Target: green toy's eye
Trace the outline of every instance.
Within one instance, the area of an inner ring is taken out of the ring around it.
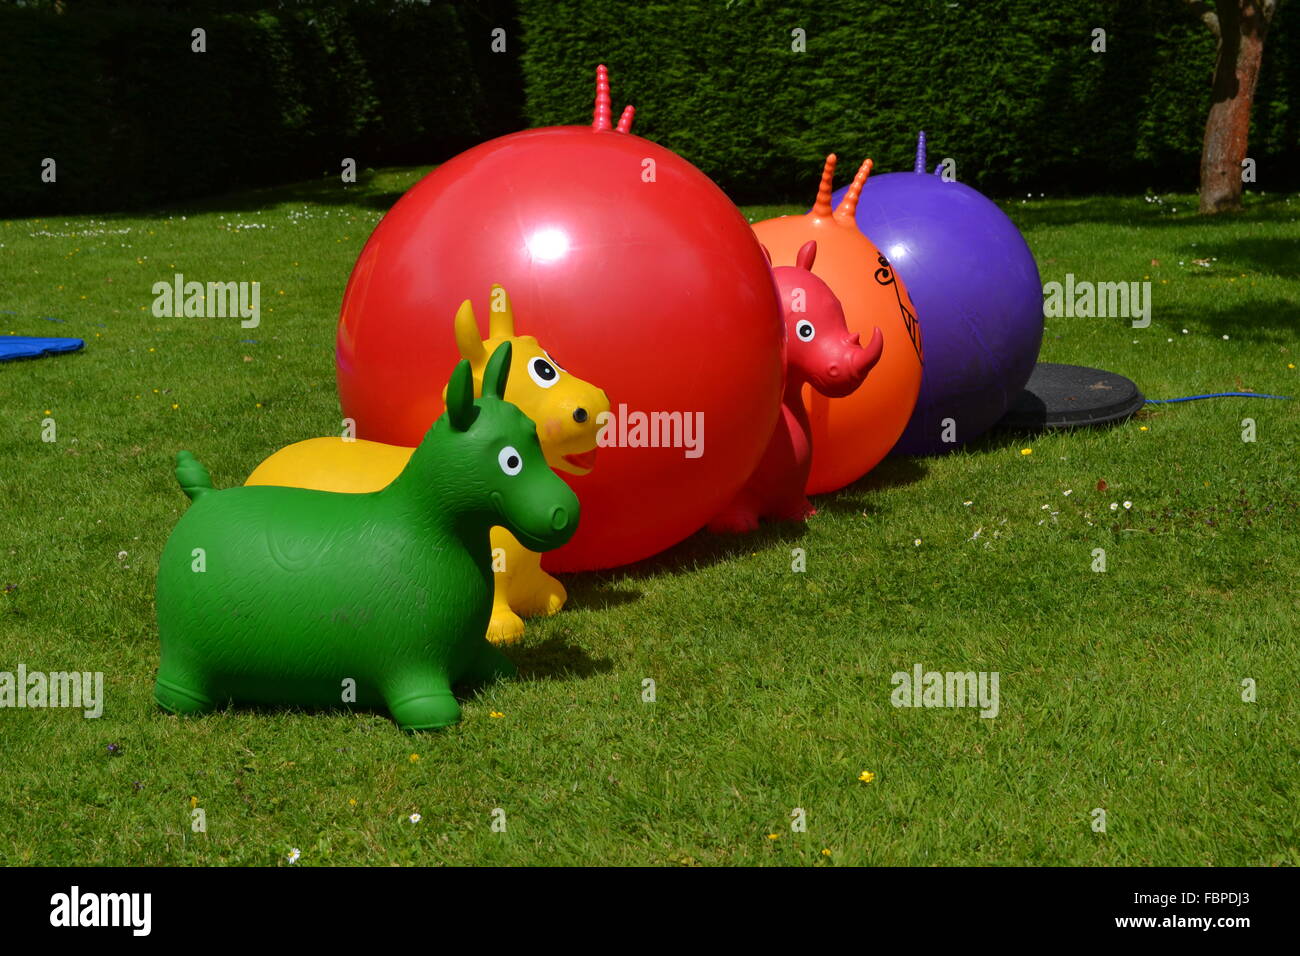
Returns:
[[[554,385],[558,380],[559,374],[557,368],[545,359],[536,357],[529,361],[527,368],[531,377],[536,384],[543,388],[548,388]]]
[[[500,450],[498,457],[499,466],[506,475],[513,476],[519,474],[523,466],[522,458],[516,449],[512,446],[506,446]]]
[[[815,336],[815,329],[811,322],[805,321],[800,321],[796,327],[796,334],[800,341],[807,342],[812,341]]]

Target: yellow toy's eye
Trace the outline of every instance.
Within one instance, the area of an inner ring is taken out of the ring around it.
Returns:
[[[498,457],[499,466],[506,475],[513,476],[521,472],[523,465],[522,459],[518,451],[512,446],[506,446],[500,450]]]
[[[558,369],[552,363],[541,357],[535,357],[529,361],[527,366],[530,376],[539,387],[549,388],[558,382],[559,375]]]
[[[815,336],[815,329],[811,322],[805,321],[800,321],[796,327],[796,334],[799,339],[804,342],[809,342],[813,340]]]

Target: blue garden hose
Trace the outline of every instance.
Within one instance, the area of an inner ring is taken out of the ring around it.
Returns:
[[[1210,398],[1227,397],[1242,397],[1285,400],[1292,400],[1291,396],[1274,395],[1250,392],[1223,392],[1197,395],[1168,399],[1145,399],[1145,404],[1161,404],[1178,403]]]

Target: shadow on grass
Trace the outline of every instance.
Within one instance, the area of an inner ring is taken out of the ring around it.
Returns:
[[[801,540],[809,531],[804,522],[764,522],[756,531],[744,534],[715,534],[705,529],[660,554],[634,564],[607,570],[565,575],[571,609],[593,609],[635,602],[643,596],[639,589],[625,587],[627,580],[644,580],[669,575],[681,575],[775,547],[785,547]],[[835,514],[871,510],[870,497],[884,489],[911,485],[923,479],[928,471],[922,459],[888,459],[859,481],[836,493],[812,497],[813,505],[821,512]]]
[[[1216,260],[1216,267],[1191,274],[1195,278],[1224,278],[1219,269],[1248,270],[1268,275],[1291,279],[1300,278],[1300,238],[1236,238],[1228,243],[1179,246],[1179,253],[1188,259],[1205,258]],[[1299,306],[1293,306],[1293,318],[1296,310]]]
[[[1148,406],[1144,406],[1131,417],[1118,421],[1074,426],[1063,428],[1042,428],[1017,427],[997,425],[965,447],[966,451],[973,455],[984,455],[1004,452],[1008,449],[1030,447],[1034,440],[1050,435],[1062,435],[1074,432],[1081,433],[1093,433],[1122,426],[1136,418],[1143,416]]]
[[[1241,213],[1201,216],[1196,213],[1196,197],[1191,195],[1163,200],[1162,205],[1148,204],[1142,197],[1124,196],[1097,196],[1079,200],[1050,198],[1028,202],[1006,201],[999,204],[1021,230],[1084,224],[1111,225],[1135,225],[1145,227],[1194,226],[1212,229],[1229,228],[1252,221],[1290,222],[1296,217],[1296,205],[1286,201],[1292,197],[1285,193],[1276,193],[1263,196],[1247,194],[1244,209]],[[1272,240],[1257,240],[1266,244]]]
[[[807,533],[803,522],[773,522],[762,524],[757,531],[745,534],[716,534],[704,529],[661,553],[636,563],[607,570],[578,573],[566,576],[566,585],[570,592],[570,603],[577,607],[596,607],[604,603],[626,603],[639,599],[642,592],[620,589],[616,586],[620,579],[642,580],[668,575],[680,575],[728,561],[770,546],[796,541]]]
[[[563,680],[588,677],[609,672],[613,669],[613,662],[607,658],[593,658],[584,650],[567,642],[563,636],[555,635],[539,644],[529,644],[508,648],[506,653],[518,668],[520,679],[541,680]]]
[[[216,213],[263,213],[281,206],[310,205],[336,209],[353,208],[387,212],[414,185],[437,166],[373,168],[358,172],[356,183],[344,184],[336,173],[316,179],[248,189],[240,189],[219,195],[179,200],[163,205],[139,209],[78,214],[88,218],[107,222],[176,216],[192,216]]]
[[[925,457],[888,457],[859,480],[838,491],[824,495],[814,496],[813,501],[818,510],[834,514],[869,513],[877,509],[871,499],[880,491],[907,487],[923,480],[929,472]]]
[[[388,211],[403,194],[434,167],[418,167],[359,171],[355,184],[343,184],[338,175],[281,185],[240,191],[189,201],[170,210],[188,215],[212,212],[262,212],[275,206],[309,204],[332,207],[353,207]],[[399,189],[391,188],[395,176],[407,185]]]
[[[566,680],[583,678],[611,671],[614,663],[606,658],[593,658],[582,649],[569,643],[561,636],[553,636],[540,644],[512,647],[505,652],[518,669],[518,679],[537,680]],[[388,709],[378,706],[352,706],[341,704],[313,706],[288,704],[240,703],[228,701],[209,713],[234,716],[247,714],[268,717],[292,715],[317,716],[361,715],[394,725]],[[481,690],[495,681],[459,681],[452,687],[455,698],[462,707],[476,698]],[[180,716],[179,721],[201,721],[210,714]],[[155,706],[153,711],[161,716],[175,716]]]
[[[186,723],[204,721],[214,717],[234,718],[244,716],[254,716],[264,718],[277,718],[295,716],[318,717],[339,717],[344,716],[365,717],[388,725],[397,731],[397,726],[390,713],[384,706],[367,706],[340,704],[317,705],[257,703],[226,701],[211,711],[200,714],[175,715],[155,705],[153,710],[158,716]],[[474,699],[481,688],[488,684],[480,682],[453,685],[453,694],[458,704],[462,706]]]
[[[1198,330],[1219,337],[1227,333],[1232,337],[1257,342],[1293,344],[1300,326],[1300,303],[1285,298],[1277,297],[1270,299],[1247,299],[1230,303],[1224,307],[1208,311],[1180,308],[1156,312],[1153,307],[1153,316],[1174,325]]]
[[[566,609],[583,610],[601,610],[637,602],[644,594],[640,589],[619,587],[614,578],[625,569],[615,569],[607,572],[584,572],[565,575],[564,583],[568,594]]]

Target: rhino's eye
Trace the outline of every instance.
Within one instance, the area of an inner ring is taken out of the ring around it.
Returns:
[[[527,368],[531,378],[539,387],[548,388],[554,385],[558,380],[559,374],[556,368],[544,358],[535,357],[528,362]]]
[[[522,459],[518,451],[512,446],[506,446],[500,450],[498,457],[498,462],[500,467],[505,474],[509,476],[513,476],[519,474],[522,469],[523,464]]]
[[[798,323],[796,327],[796,334],[800,341],[807,342],[812,341],[815,336],[815,329],[811,322],[805,320]]]

